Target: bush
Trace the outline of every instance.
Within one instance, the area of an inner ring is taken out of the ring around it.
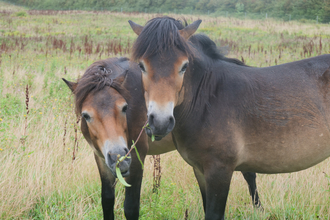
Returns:
[[[15,16],[20,17],[26,17],[27,16],[27,12],[25,11],[20,11],[16,13],[15,12]]]

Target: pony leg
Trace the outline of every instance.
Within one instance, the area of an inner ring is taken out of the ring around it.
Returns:
[[[250,172],[242,172],[243,175],[245,179],[248,184],[249,190],[252,200],[254,207],[258,208],[262,210],[263,210],[263,208],[261,204],[257,190],[256,181],[256,173]]]
[[[130,166],[130,174],[126,179],[127,183],[131,184],[131,187],[126,187],[125,199],[124,204],[124,210],[125,216],[127,220],[137,220],[139,217],[140,200],[141,182],[142,184],[143,171],[140,162],[137,157],[135,151],[131,151],[132,162]],[[139,150],[140,154],[140,158],[144,164],[145,154],[142,154]]]
[[[112,187],[115,181],[115,179],[110,170],[107,166],[103,160],[96,155],[94,154],[95,159],[97,164],[101,179],[102,185],[102,193],[101,191],[102,202],[103,214],[104,220],[114,220],[114,213],[115,193],[115,189],[116,188]]]
[[[204,168],[204,174],[206,182],[206,209],[205,220],[224,220],[225,209],[231,180],[233,171],[230,167],[223,165],[225,166],[214,166],[207,169]]]
[[[203,203],[204,212],[206,212],[206,184],[205,179],[203,175],[198,169],[194,168],[193,168],[195,176],[199,185],[200,190],[202,195]]]

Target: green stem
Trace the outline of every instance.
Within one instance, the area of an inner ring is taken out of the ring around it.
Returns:
[[[148,120],[147,120],[141,130],[135,142],[133,140],[133,143],[130,150],[129,151],[125,156],[120,157],[117,161],[117,167],[118,165],[118,164],[128,157],[128,156],[133,149],[136,148],[136,144],[138,141],[144,130],[148,125]]]

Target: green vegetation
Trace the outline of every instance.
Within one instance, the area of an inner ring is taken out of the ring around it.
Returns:
[[[330,22],[330,0],[186,0],[182,1],[168,0],[158,0],[154,1],[148,0],[118,0],[114,1],[100,0],[11,0],[7,2],[23,5],[35,9],[67,10],[72,9],[104,10],[119,11],[123,10],[127,12],[150,12],[157,13],[166,12],[192,14],[193,13],[205,13],[217,15],[228,15],[239,17],[246,17],[246,15],[251,18],[265,18],[265,14],[267,13],[267,17],[274,17],[283,19],[287,21],[292,19],[296,20],[300,19],[309,20],[317,20],[326,23]]]
[[[20,16],[16,13],[25,10],[22,8],[0,2],[0,219],[102,219],[102,214],[99,176],[92,151],[79,131],[75,132],[77,121],[73,108],[73,97],[61,77],[73,81],[83,74],[85,69],[96,60],[117,56],[129,56],[129,50],[136,36],[126,22],[130,19],[142,25],[156,14],[149,14],[73,11],[26,11],[26,16]],[[203,20],[199,31],[209,35],[218,45],[230,47],[228,56],[244,60],[248,65],[262,67],[294,61],[330,52],[330,30],[327,25],[295,22],[265,21],[219,17],[199,16],[187,16],[189,22],[198,18]],[[258,175],[257,181],[264,212],[253,210],[246,183],[240,173],[234,173],[226,210],[226,218],[232,219],[327,219],[330,215],[330,194],[329,177],[323,173],[330,174],[330,159],[316,166],[298,173],[275,175]],[[161,156],[162,176],[158,194],[153,193],[153,164],[152,157],[146,157],[141,198],[141,219],[186,219],[203,219],[204,214],[199,189],[192,170],[175,151]],[[123,209],[124,187],[117,183],[115,211],[117,219],[124,219]],[[28,85],[28,112],[26,108],[26,89]],[[170,14],[178,19],[183,16]]]
[[[20,17],[26,17],[27,16],[27,12],[25,11],[20,11],[14,14],[17,16]]]

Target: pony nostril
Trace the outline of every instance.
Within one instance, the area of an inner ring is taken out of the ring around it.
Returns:
[[[174,118],[175,117],[171,116],[169,118],[169,124],[173,124],[174,122]]]
[[[108,160],[110,163],[111,164],[115,163],[114,162],[111,156],[111,153],[110,152],[107,154]]]
[[[168,130],[172,130],[173,129],[175,124],[175,120],[173,116],[171,116],[170,115],[169,120]]]
[[[120,157],[120,154],[117,154],[111,153],[109,151],[108,155],[108,159],[110,163],[110,165],[111,165],[115,164]]]
[[[150,114],[148,118],[148,121],[149,125],[153,125],[154,119],[154,115],[152,114]]]
[[[130,151],[126,148],[123,150],[125,151],[125,155],[128,155],[126,154]]]

